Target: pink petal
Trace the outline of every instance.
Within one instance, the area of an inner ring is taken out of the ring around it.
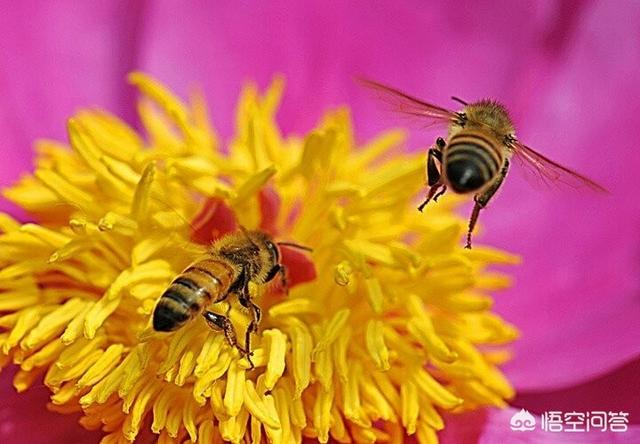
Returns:
[[[270,185],[260,190],[258,197],[261,215],[261,219],[259,228],[275,235],[277,232],[277,228],[276,223],[278,214],[280,210],[281,202],[279,195],[276,192]]]
[[[211,198],[204,202],[201,209],[191,222],[191,239],[195,242],[204,245],[210,245],[213,241],[226,234],[236,231],[238,224],[232,209],[219,199]]]
[[[0,135],[2,142],[2,160],[0,164],[0,187],[13,182],[20,173],[31,169],[32,145],[36,138],[66,139],[65,121],[77,108],[96,105],[118,112],[130,119],[134,111],[130,90],[124,81],[126,73],[133,68],[137,49],[136,36],[139,14],[137,3],[115,2],[83,2],[61,1],[57,2],[19,2],[5,8],[0,16],[0,58],[2,62],[0,73]],[[0,209],[16,209],[0,199]]]
[[[281,246],[280,249],[282,256],[282,263],[286,266],[288,283],[289,287],[292,288],[299,284],[309,282],[315,279],[317,274],[314,264],[308,252],[303,252],[298,249],[286,246]]]
[[[506,12],[507,4],[486,3],[481,7],[450,7],[448,2],[432,2],[427,5],[419,1],[369,4],[363,7],[351,2],[332,1],[300,2],[285,1],[265,3],[238,3],[209,7],[204,3],[187,8],[175,8],[171,3],[155,4],[145,28],[141,66],[184,94],[192,81],[201,84],[210,100],[214,120],[223,134],[229,135],[235,118],[230,112],[243,82],[251,78],[264,87],[277,72],[285,75],[288,85],[279,119],[285,132],[307,130],[317,123],[324,109],[347,102],[353,107],[359,136],[369,137],[381,128],[388,126],[389,115],[380,112],[380,107],[354,82],[353,75],[365,75],[414,90],[443,103],[450,104],[449,97],[453,92],[468,97],[506,94],[513,81],[513,66],[532,43],[544,17],[542,8],[532,4]],[[517,33],[518,39],[504,38]]]
[[[63,415],[47,410],[46,405],[49,399],[49,390],[41,384],[35,386],[20,394],[16,392],[12,385],[14,369],[5,369],[0,377],[0,396],[2,400],[0,404],[0,442],[7,443],[23,442],[33,444],[68,443],[96,443],[104,433],[98,431],[88,431],[78,424],[79,415]]]
[[[524,408],[533,413],[540,414],[545,411],[555,410],[568,411],[594,411],[598,410],[615,411],[624,411],[629,413],[629,422],[633,424],[640,424],[640,404],[637,389],[640,384],[640,359],[635,360],[605,375],[582,384],[554,391],[523,393],[518,395],[512,403],[514,407]]]
[[[514,269],[517,286],[498,298],[496,309],[522,330],[522,337],[515,345],[516,358],[505,369],[519,390],[556,388],[583,381],[624,363],[640,353],[640,279],[638,275],[640,244],[640,201],[631,190],[637,188],[635,173],[640,167],[640,153],[632,141],[638,139],[640,124],[639,104],[640,86],[637,74],[640,63],[640,39],[625,37],[636,33],[640,21],[640,7],[624,8],[608,3],[594,3],[583,15],[578,26],[562,52],[548,56],[558,61],[545,63],[553,70],[547,72],[533,71],[526,80],[530,93],[522,111],[529,119],[521,119],[521,137],[568,165],[602,182],[612,193],[605,196],[582,193],[536,193],[514,173],[505,189],[482,218],[486,234],[479,240],[523,254],[524,264]]]

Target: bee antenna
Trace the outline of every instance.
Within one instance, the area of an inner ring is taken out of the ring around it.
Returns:
[[[287,246],[299,249],[310,252],[313,252],[313,249],[309,247],[294,243],[288,242],[275,242],[279,245]]]
[[[461,105],[467,106],[468,104],[469,103],[455,96],[452,96],[451,99],[457,102],[463,104]]]

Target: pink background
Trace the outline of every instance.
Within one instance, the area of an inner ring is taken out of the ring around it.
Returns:
[[[501,100],[511,109],[521,139],[538,150],[602,183],[611,193],[607,196],[570,192],[535,190],[514,168],[503,189],[480,218],[481,230],[474,240],[523,255],[524,265],[507,270],[517,278],[512,289],[496,294],[496,310],[522,330],[522,338],[514,344],[515,359],[504,368],[520,393],[514,404],[536,411],[551,410],[560,406],[579,410],[607,397],[611,407],[634,412],[631,422],[640,422],[637,394],[640,339],[640,200],[638,196],[640,105],[640,4],[632,1],[502,1],[417,2],[235,2],[224,5],[213,2],[28,2],[15,3],[0,16],[0,184],[7,185],[30,168],[31,144],[38,137],[65,139],[64,122],[76,109],[91,105],[103,106],[135,124],[133,91],[125,82],[125,73],[139,68],[159,78],[184,97],[192,84],[203,86],[215,124],[225,138],[231,136],[234,106],[242,83],[252,79],[264,88],[275,73],[284,73],[288,85],[278,120],[286,133],[310,130],[326,108],[346,103],[351,107],[361,142],[388,126],[405,123],[384,112],[383,107],[352,81],[357,74],[391,84],[440,105],[455,106],[448,96],[455,95],[470,100],[489,96]],[[432,142],[437,133],[413,129],[409,147],[422,150]],[[6,428],[1,416],[0,437]],[[3,201],[0,207],[16,211]],[[4,393],[9,380],[3,376]]]

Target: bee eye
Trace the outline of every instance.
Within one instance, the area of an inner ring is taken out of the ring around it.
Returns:
[[[467,117],[466,113],[462,112],[459,112],[455,113],[457,117],[458,118],[456,123],[460,126],[463,127],[465,126],[467,121]]]
[[[278,249],[273,242],[269,241],[267,243],[267,247],[275,263],[279,262],[280,258],[280,255]]]

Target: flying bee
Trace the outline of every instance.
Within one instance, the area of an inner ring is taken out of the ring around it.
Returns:
[[[253,302],[249,289],[249,282],[260,285],[268,282],[280,275],[284,289],[287,290],[286,267],[280,262],[281,256],[278,245],[288,245],[307,250],[308,248],[294,244],[283,242],[276,243],[267,233],[260,231],[248,231],[243,229],[239,232],[228,234],[217,240],[202,258],[193,263],[175,278],[159,299],[153,313],[152,323],[154,331],[163,332],[171,332],[179,329],[201,314],[211,328],[223,331],[229,345],[236,348],[249,359],[252,369],[250,335],[257,331],[261,316],[261,309]],[[251,320],[246,330],[244,348],[238,344],[235,330],[228,316],[215,313],[207,309],[208,305],[224,301],[231,294],[237,295],[239,303],[251,312]]]
[[[604,188],[590,179],[551,160],[519,141],[516,137],[513,123],[505,107],[496,101],[487,99],[468,103],[456,97],[451,98],[463,106],[462,110],[454,112],[439,106],[429,104],[396,89],[370,80],[360,79],[361,83],[377,92],[399,112],[425,121],[428,125],[439,124],[447,125],[448,131],[446,138],[438,137],[427,153],[426,171],[428,190],[425,200],[417,207],[420,212],[431,200],[435,201],[449,189],[458,194],[473,194],[475,204],[469,221],[465,248],[471,248],[471,236],[481,209],[485,208],[503,182],[509,169],[511,159],[515,158],[528,171],[543,181],[559,182],[574,187],[586,186],[594,191],[607,192]]]

